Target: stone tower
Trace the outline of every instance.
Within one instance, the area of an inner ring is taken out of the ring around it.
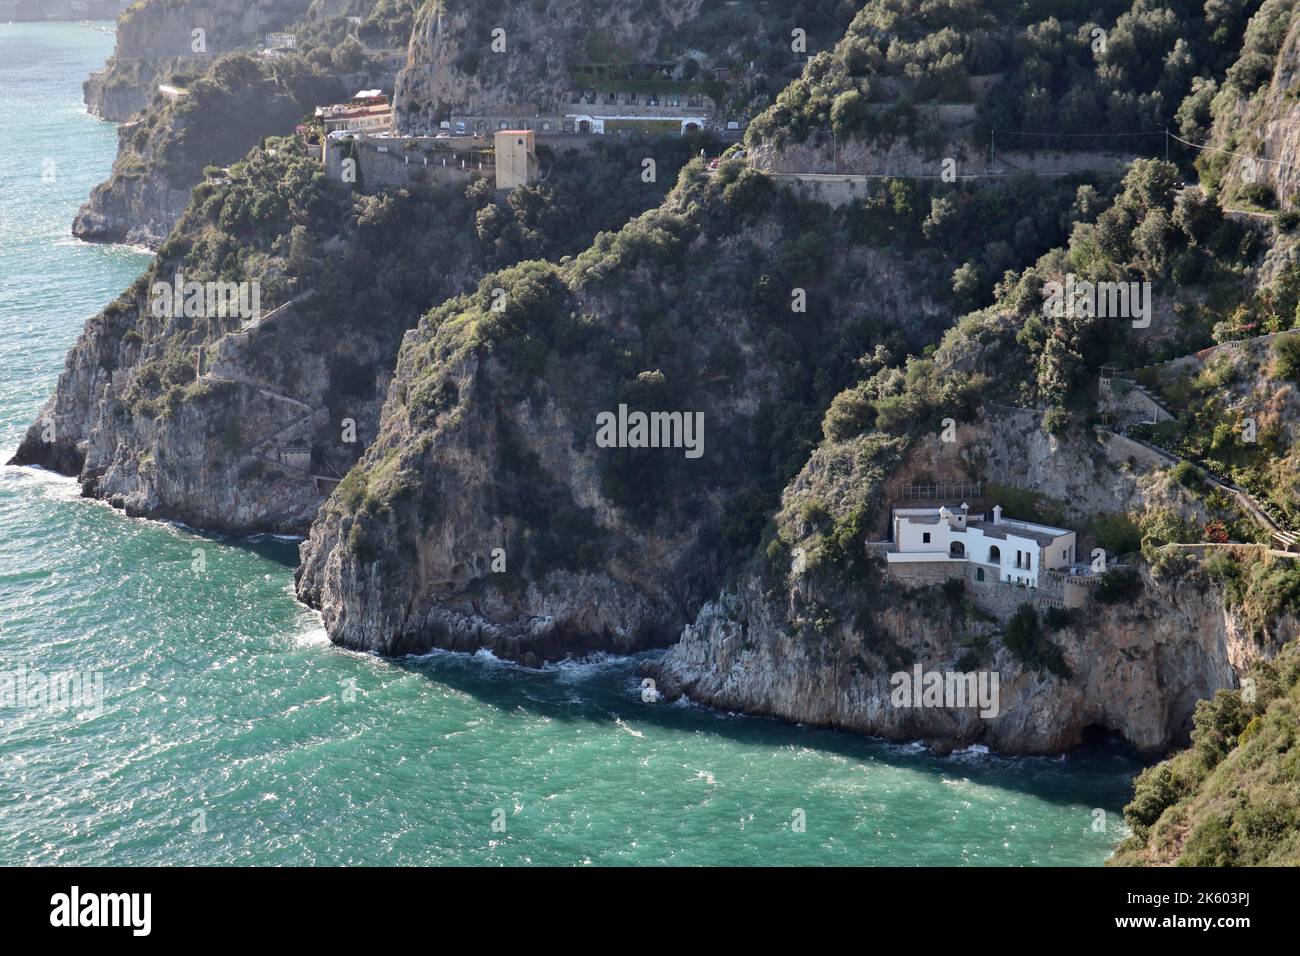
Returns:
[[[530,130],[499,130],[495,135],[496,188],[501,189],[511,189],[537,181],[539,165],[536,153],[534,132]]]

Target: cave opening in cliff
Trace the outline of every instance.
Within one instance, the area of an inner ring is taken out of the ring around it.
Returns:
[[[1112,729],[1102,724],[1094,724],[1086,725],[1082,730],[1080,736],[1080,745],[1086,747],[1096,747],[1117,742],[1122,740],[1122,736]]]

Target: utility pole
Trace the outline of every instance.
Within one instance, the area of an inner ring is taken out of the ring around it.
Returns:
[[[1169,133],[1167,125],[1164,129],[1165,135],[1165,161],[1168,162],[1169,160]]]

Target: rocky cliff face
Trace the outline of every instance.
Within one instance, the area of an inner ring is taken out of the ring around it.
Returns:
[[[1243,192],[1252,185],[1266,185],[1280,201],[1289,201],[1300,189],[1300,119],[1295,104],[1295,92],[1299,79],[1295,67],[1300,49],[1300,20],[1294,0],[1265,0],[1248,25],[1240,57],[1229,72],[1213,101],[1212,145],[1219,151],[1206,155],[1202,161],[1233,199],[1241,197],[1257,201]]]
[[[167,175],[157,175],[155,151],[147,139],[139,153],[134,146],[138,134],[146,131],[137,122],[123,124],[119,130],[119,148],[109,180],[95,187],[86,203],[82,205],[72,224],[72,234],[83,241],[123,243],[157,249],[188,206],[191,190],[201,176],[202,165],[192,182],[175,185]]]
[[[318,164],[281,139],[268,151],[257,150],[224,181],[200,186],[195,201],[145,277],[88,324],[67,360],[57,388],[18,450],[14,463],[40,465],[80,477],[84,493],[106,499],[132,514],[177,519],[200,527],[236,533],[305,531],[329,485],[315,480],[341,477],[373,434],[399,340],[416,307],[394,308],[374,287],[373,257],[390,242],[409,243],[418,255],[426,251],[408,232],[424,214],[405,224],[384,219],[382,205],[325,186]],[[159,310],[155,283],[175,285],[177,276],[205,286],[221,277],[256,285],[262,313],[224,316],[204,303],[193,312]],[[442,232],[419,232],[451,259],[410,280],[426,295],[463,288],[474,239],[454,210],[457,197],[429,197],[447,216]],[[360,333],[345,332],[362,300],[377,310]],[[459,213],[473,217],[474,206],[465,202]]]
[[[1222,691],[1197,707],[1192,747],[1144,770],[1135,781],[1134,798],[1123,811],[1132,834],[1121,843],[1107,865],[1228,867],[1251,866],[1296,866],[1300,861],[1300,827],[1296,826],[1300,803],[1300,772],[1294,759],[1300,697],[1300,647],[1293,641],[1269,661],[1256,662],[1239,691]]]
[[[270,62],[238,54],[222,57],[172,101],[158,93],[143,114],[120,128],[118,154],[109,180],[96,187],[73,221],[73,235],[88,241],[123,242],[158,248],[189,205],[191,190],[202,180],[205,167],[224,167],[241,159],[265,137],[292,134],[295,124],[318,103],[338,101],[355,83],[367,81],[370,76],[334,76],[317,71],[295,56]]]
[[[435,185],[374,195],[326,181],[320,162],[290,138],[274,140],[194,189],[188,208],[145,277],[88,324],[69,356],[54,395],[30,429],[14,460],[80,476],[84,490],[137,514],[182,520],[195,526],[231,532],[304,532],[334,480],[341,478],[373,440],[402,337],[428,306],[471,288],[486,269],[533,256],[559,256],[584,248],[601,229],[616,225],[662,196],[668,183],[628,185],[633,146],[611,142],[574,156],[541,187],[518,190],[508,202],[483,182]],[[262,316],[224,315],[205,300],[183,314],[157,314],[153,284],[175,284],[178,273],[186,283],[258,283]],[[685,161],[691,145],[677,141],[660,150],[661,170],[669,178]],[[196,130],[186,119],[167,128],[188,149]],[[604,195],[602,204],[590,203],[591,188]]]
[[[128,7],[133,0],[0,0],[0,21],[9,22],[71,20],[101,20],[114,19]]]
[[[1052,633],[1072,674],[1066,679],[1028,668],[1004,647],[998,647],[977,669],[999,674],[999,714],[986,719],[974,708],[894,707],[890,675],[921,665],[925,673],[977,670],[961,660],[972,642],[991,639],[992,628],[966,621],[960,598],[914,592],[889,584],[866,620],[838,621],[818,629],[814,617],[827,595],[804,583],[771,597],[756,580],[708,605],[656,668],[662,691],[711,706],[856,731],[897,741],[924,740],[939,749],[979,744],[1004,753],[1045,754],[1067,751],[1104,729],[1148,753],[1160,753],[1186,740],[1195,703],[1237,683],[1237,670],[1260,653],[1223,606],[1222,594],[1197,575],[1157,582],[1146,576],[1143,599],[1131,605],[1095,608],[1083,620]]]
[[[560,109],[571,86],[570,68],[585,62],[634,62],[645,59],[676,27],[700,14],[700,0],[661,5],[653,16],[629,6],[594,3],[590,0],[556,0],[534,5],[484,5],[465,0],[431,0],[421,9],[411,40],[407,63],[398,78],[396,96],[397,122],[403,130],[431,130],[453,110],[461,115],[517,113],[525,117]],[[500,52],[493,49],[494,37],[505,46]]]
[[[164,0],[144,0],[131,6],[118,20],[115,51],[103,71],[92,75],[84,85],[85,103],[92,114],[107,120],[123,121],[149,103],[158,81],[176,69],[200,69],[221,53],[255,47],[266,34],[294,21],[309,9],[312,0],[201,0],[180,4]]]
[[[1079,551],[1086,556],[1094,543],[1086,531],[1092,518],[1169,502],[1170,489],[1157,462],[1130,460],[1126,449],[1079,432],[1050,437],[1022,412],[994,408],[960,429],[953,444],[929,436],[918,441],[897,466],[866,438],[823,447],[786,491],[778,525],[786,528],[800,561],[794,564],[787,549],[748,572],[741,583],[708,605],[656,668],[665,692],[710,705],[848,729],[896,740],[924,740],[941,747],[978,744],[1009,753],[1061,753],[1101,730],[1118,735],[1143,752],[1161,752],[1185,740],[1194,705],[1220,688],[1235,686],[1237,674],[1256,659],[1277,649],[1287,632],[1284,621],[1260,644],[1214,584],[1191,562],[1179,561],[1155,573],[1144,567],[1140,595],[1113,604],[1094,596],[1088,606],[1053,620],[1048,638],[1061,651],[1066,671],[1030,665],[1003,642],[1006,626],[980,610],[961,585],[910,587],[885,575],[884,560],[872,551],[848,573],[823,559],[835,537],[808,514],[842,515],[866,501],[869,513],[883,520],[889,500],[883,481],[964,480],[987,476],[1062,500],[1073,527],[1082,528]],[[920,664],[925,672],[994,672],[1000,676],[1000,714],[985,720],[973,709],[896,707],[891,702],[890,675]]]
[[[314,342],[319,336],[320,317],[308,301],[265,317],[250,345],[234,323],[221,327],[150,315],[152,301],[143,284],[89,323],[67,360],[56,390],[18,450],[13,464],[36,464],[79,477],[85,495],[101,498],[132,515],[178,520],[197,527],[238,534],[261,532],[296,534],[306,529],[324,495],[312,475],[332,476],[349,463],[341,423],[332,413],[331,404],[341,388],[335,357],[327,349],[297,351],[286,343]],[[359,441],[364,441],[377,416],[383,381],[349,399],[347,414],[358,422]],[[384,343],[377,341],[349,351],[349,360],[381,369],[387,357],[366,354]],[[147,397],[162,377],[176,391],[160,402]],[[199,376],[198,348],[204,348],[209,367]],[[149,279],[164,279],[160,270]]]
[[[445,304],[407,338],[385,411],[381,438],[333,496],[304,544],[298,595],[321,610],[332,639],[346,646],[395,653],[487,647],[503,656],[533,664],[589,650],[624,652],[673,640],[719,586],[731,539],[748,540],[763,491],[751,482],[773,469],[776,419],[809,415],[807,387],[786,376],[795,355],[829,375],[867,327],[857,324],[866,313],[905,340],[920,340],[942,312],[904,279],[903,261],[893,252],[851,244],[809,267],[808,297],[836,308],[814,308],[800,323],[798,343],[785,337],[789,308],[784,291],[756,302],[745,262],[762,261],[791,239],[792,223],[803,221],[804,241],[817,230],[811,210],[772,194],[769,180],[750,172],[711,179],[694,168],[668,202],[559,269],[538,267],[488,278],[474,298]],[[598,440],[598,415],[619,408],[703,415],[703,455],[688,458],[682,448],[603,447]],[[502,290],[503,312],[491,309],[493,286]]]

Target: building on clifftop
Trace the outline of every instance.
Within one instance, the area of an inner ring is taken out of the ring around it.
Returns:
[[[1043,587],[1048,572],[1069,569],[1076,563],[1076,532],[1047,525],[1004,518],[1000,506],[994,506],[991,521],[982,513],[970,514],[968,505],[953,510],[947,507],[894,509],[892,513],[893,548],[885,554],[887,564],[894,565],[933,562],[966,564],[972,567],[976,581],[997,581],[1033,588]]]

